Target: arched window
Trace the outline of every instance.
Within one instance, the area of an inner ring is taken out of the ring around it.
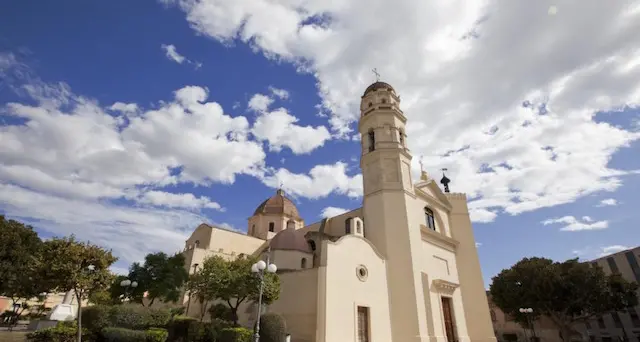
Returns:
[[[370,101],[368,104],[368,107],[372,107],[373,105]]]
[[[368,133],[369,148],[369,152],[374,151],[375,149],[375,134],[372,128]]]
[[[195,240],[194,244],[195,244],[196,247],[198,247],[200,242],[198,241],[200,240]]]
[[[382,98],[384,99],[381,99],[381,103],[385,104],[386,103],[386,99]]]
[[[311,240],[308,240],[307,242],[312,251],[315,251],[316,250],[316,246],[315,241]]]
[[[426,207],[424,209],[425,212],[426,226],[430,229],[434,231],[436,231],[436,227],[435,223],[434,214],[432,210]]]
[[[269,232],[274,232],[275,228],[275,224],[274,222],[270,222],[269,225]]]
[[[404,144],[404,133],[401,129],[397,131],[399,132],[399,142],[401,146],[404,146],[405,142]]]
[[[252,225],[251,229],[251,233],[252,235],[255,234],[255,225],[256,224]]]
[[[301,268],[304,269],[306,268],[307,260],[306,258],[302,258],[301,261]]]
[[[349,218],[345,220],[345,234],[351,234],[351,224],[352,218]]]

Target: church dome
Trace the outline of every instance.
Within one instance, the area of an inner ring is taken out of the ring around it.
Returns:
[[[313,253],[303,234],[296,230],[292,228],[288,228],[283,230],[278,233],[271,239],[270,243],[270,247],[274,250],[291,250],[303,252],[308,253]]]
[[[284,196],[284,190],[278,189],[275,195],[261,203],[254,212],[254,215],[263,214],[285,215],[296,219],[300,217],[298,210],[294,203],[291,200]]]
[[[387,83],[385,82],[377,81],[366,88],[366,89],[363,96],[366,96],[368,93],[382,89],[384,89],[392,92],[395,93],[395,91],[393,87]]]

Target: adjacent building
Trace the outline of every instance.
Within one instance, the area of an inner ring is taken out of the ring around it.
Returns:
[[[621,341],[640,342],[640,305],[620,312],[616,312],[598,317],[586,323],[576,327],[586,338],[592,342],[616,342]],[[617,273],[627,280],[640,283],[640,246],[632,249],[622,251],[591,261],[592,264],[599,266],[608,274]]]
[[[293,342],[412,342],[440,342],[495,341],[488,305],[465,194],[449,192],[449,179],[442,177],[443,190],[424,170],[417,182],[413,179],[410,166],[413,157],[407,145],[406,127],[407,119],[400,109],[400,98],[388,83],[376,82],[367,87],[361,98],[359,129],[362,144],[360,164],[363,182],[363,205],[352,211],[311,224],[306,224],[295,205],[281,189],[257,206],[248,221],[246,234],[233,232],[204,224],[200,225],[186,242],[184,253],[189,271],[196,272],[206,257],[213,255],[234,258],[243,254],[266,258],[267,253],[277,266],[281,284],[281,297],[267,309],[285,316]],[[250,327],[254,322],[257,310],[254,303],[246,303],[239,307],[239,321]],[[207,311],[195,298],[190,299],[187,292],[183,300],[189,315],[196,316]]]

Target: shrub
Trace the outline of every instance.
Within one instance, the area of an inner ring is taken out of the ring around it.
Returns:
[[[173,341],[176,340],[186,340],[188,336],[191,324],[197,323],[196,319],[186,316],[179,316],[174,317],[167,325],[169,336],[169,340]]]
[[[100,334],[103,329],[111,325],[110,320],[110,311],[112,307],[105,305],[94,305],[83,308],[81,315],[82,317],[82,326],[93,334]]]
[[[155,309],[134,305],[117,305],[110,308],[109,318],[110,326],[138,330],[144,330],[153,327],[161,327],[166,325],[170,318],[170,314],[168,310],[164,309]]]
[[[217,303],[209,308],[208,311],[210,315],[211,318],[214,318],[226,321],[228,321],[232,322],[234,318],[234,315],[232,310],[228,306],[221,303]]]
[[[146,341],[149,342],[164,342],[167,340],[168,336],[168,332],[166,329],[158,328],[151,328],[146,331]]]
[[[77,325],[73,322],[61,322],[54,327],[44,329],[35,331],[27,334],[27,341],[32,342],[75,342],[77,338]],[[88,335],[83,328],[83,339],[88,336]]]
[[[103,330],[102,334],[107,342],[147,342],[147,333],[144,331],[133,330],[124,328],[108,327]]]
[[[266,313],[261,316],[260,321],[260,342],[284,342],[286,337],[286,323],[283,317],[276,313]]]
[[[231,328],[225,328],[221,330],[219,335],[218,342],[251,342],[253,334],[251,330],[241,327],[235,327]]]

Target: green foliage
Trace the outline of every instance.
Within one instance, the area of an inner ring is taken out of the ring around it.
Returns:
[[[54,327],[38,330],[27,334],[27,341],[32,342],[75,342],[77,338],[77,325],[73,322],[65,323],[67,324],[59,324]],[[83,335],[86,336],[86,332],[83,331]]]
[[[164,309],[155,309],[144,307],[137,305],[115,305],[111,306],[103,305],[96,305],[85,308],[82,312],[82,320],[87,330],[94,336],[104,336],[104,328],[111,327],[136,330],[144,330],[156,327],[165,327],[169,319],[170,315],[168,310]]]
[[[260,342],[284,342],[286,337],[286,323],[284,317],[276,313],[266,313],[261,316],[260,321]]]
[[[253,334],[251,330],[241,327],[234,327],[232,328],[225,328],[221,330],[218,341],[221,342],[251,342]]]
[[[231,308],[232,322],[237,323],[237,310],[240,304],[248,300],[258,300],[260,285],[260,277],[251,272],[251,266],[259,259],[252,257],[242,256],[230,261],[218,256],[206,258],[200,271],[191,277],[187,288],[202,302],[217,300],[222,300]],[[267,273],[264,275],[263,304],[269,304],[279,298],[280,286],[278,275]]]
[[[6,220],[4,216],[0,215],[0,294],[10,298],[15,302],[21,302],[38,296],[41,292],[45,292],[49,290],[48,286],[43,280],[42,274],[37,259],[42,247],[42,242],[33,228],[15,220]],[[20,313],[27,307],[20,309]]]
[[[84,308],[81,313],[83,325],[87,330],[94,334],[100,334],[103,329],[111,325],[110,314],[111,310],[111,306],[103,305],[95,305]]]
[[[510,268],[504,270],[494,277],[490,289],[492,300],[501,310],[523,323],[527,320],[518,310],[522,307],[531,307],[534,311],[531,318],[536,318],[542,315],[548,316],[561,332],[566,342],[573,332],[571,326],[574,322],[583,320],[612,311],[618,311],[637,304],[638,300],[636,293],[638,284],[626,282],[620,275],[605,275],[600,267],[594,267],[587,263],[582,263],[575,259],[559,262],[543,258],[524,258]]]
[[[188,279],[188,272],[184,269],[185,260],[183,254],[176,254],[172,256],[160,252],[146,255],[143,266],[138,263],[132,264],[128,278],[138,283],[137,287],[131,290],[130,295],[133,300],[139,303],[143,303],[144,294],[146,291],[150,306],[157,299],[167,302],[175,302],[179,299],[182,287]],[[120,291],[122,291],[119,286],[119,281],[117,284]]]
[[[141,331],[115,327],[108,327],[103,330],[103,334],[104,338],[107,342],[147,342],[147,331]]]
[[[164,342],[167,340],[168,336],[168,332],[166,329],[160,328],[151,328],[146,331],[146,341],[149,342]]]
[[[221,303],[216,303],[210,307],[208,311],[209,311],[210,316],[213,320],[213,318],[219,319],[225,321],[233,322],[234,318],[233,313],[230,307]]]
[[[109,268],[117,259],[111,252],[88,242],[78,242],[73,235],[69,237],[54,238],[43,243],[41,263],[46,264],[45,271],[45,277],[52,282],[52,287],[61,292],[66,292],[73,289],[79,299],[86,299],[89,292],[105,288],[111,282],[112,278]]]
[[[167,326],[169,334],[169,338],[171,341],[178,340],[182,340],[186,339],[189,333],[189,329],[193,323],[197,323],[196,319],[186,316],[175,316],[168,324]]]

